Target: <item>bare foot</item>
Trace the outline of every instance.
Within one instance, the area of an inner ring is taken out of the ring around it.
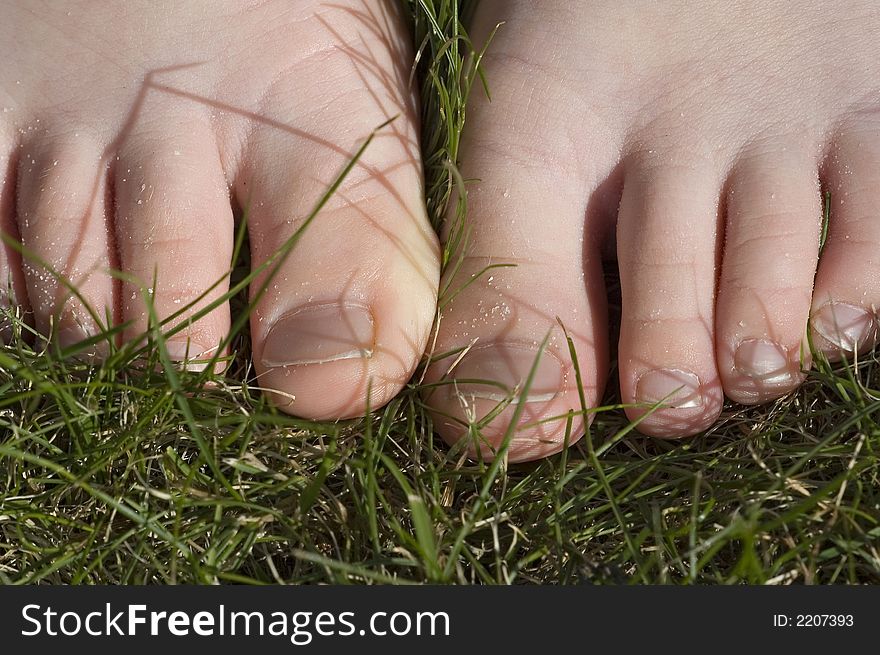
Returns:
[[[487,0],[480,5],[474,32],[478,44],[497,23],[504,21],[484,63],[493,102],[477,96],[470,111],[462,155],[464,177],[477,179],[468,195],[472,233],[458,285],[490,263],[515,263],[518,267],[494,269],[457,296],[442,318],[437,353],[472,347],[464,358],[449,357],[432,368],[432,380],[459,380],[430,395],[441,433],[452,443],[522,386],[545,334],[553,335],[528,395],[509,454],[512,460],[533,459],[561,450],[568,410],[580,410],[571,358],[556,317],[570,330],[584,376],[587,405],[596,406],[606,381],[608,334],[600,253],[616,239],[623,302],[619,357],[621,392],[630,419],[642,418],[649,404],[664,400],[664,408],[646,416],[638,428],[651,436],[678,437],[701,432],[718,418],[724,395],[743,403],[764,403],[796,389],[811,361],[804,339],[810,318],[816,346],[833,357],[874,346],[880,294],[880,59],[877,55],[880,9],[872,0],[827,3],[649,2],[540,2]],[[492,456],[513,416],[513,405],[483,426],[482,454]],[[822,186],[832,192],[832,221],[821,259]],[[583,432],[582,414],[573,423],[572,440]],[[495,379],[507,387],[484,385],[480,379]]]
[[[392,117],[398,118],[380,131],[346,181],[307,230],[258,303],[251,319],[254,358],[262,386],[282,392],[274,397],[285,411],[313,418],[347,417],[363,413],[370,379],[373,408],[390,399],[408,379],[423,351],[433,318],[438,274],[437,243],[425,215],[413,93],[409,87],[410,47],[395,4],[378,0],[178,2],[22,2],[0,1],[0,211],[5,231],[75,284],[97,317],[130,324],[124,339],[140,339],[149,324],[141,287],[152,288],[159,318],[171,316],[227,274],[233,246],[233,202],[248,209],[252,261],[256,267],[288,240],[371,132]],[[0,256],[0,278],[11,281],[3,301],[21,304],[42,333],[69,345],[105,327],[44,268],[6,247]],[[194,322],[187,318],[226,291],[225,282],[177,321],[188,324],[168,345],[173,358],[202,360],[215,352],[231,325],[227,304]],[[120,284],[107,273],[110,268],[122,270],[137,282]]]

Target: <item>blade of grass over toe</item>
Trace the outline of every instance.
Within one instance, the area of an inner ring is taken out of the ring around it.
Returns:
[[[612,511],[619,525],[621,533],[632,558],[636,573],[645,581],[640,563],[641,557],[629,532],[628,525],[622,514],[615,498],[615,494],[608,481],[601,461],[595,450],[589,428],[586,428],[586,433],[583,439],[587,449],[590,461],[605,492]],[[587,406],[582,375],[574,341],[563,323],[557,319],[564,332],[574,370],[580,406],[585,426],[588,425]]]
[[[799,390],[763,407],[725,405],[718,423],[693,439],[670,442],[642,437],[622,412],[613,363],[606,394],[585,411],[582,402],[550,419],[564,423],[571,441],[571,424],[591,416],[592,455],[584,438],[559,455],[523,465],[467,459],[463,443],[449,448],[433,433],[421,378],[427,364],[461,354],[429,351],[413,379],[394,402],[363,417],[337,423],[300,420],[273,409],[262,392],[250,360],[248,320],[238,321],[221,348],[230,351],[222,371],[176,372],[192,416],[187,419],[162,367],[155,329],[168,338],[182,333],[175,323],[219,301],[206,296],[171,320],[153,321],[138,344],[114,345],[122,333],[118,325],[93,338],[114,343],[106,361],[96,368],[44,343],[21,309],[3,308],[13,336],[0,349],[0,579],[4,583],[102,584],[241,583],[355,584],[440,582],[466,584],[627,583],[632,581],[677,584],[874,584],[880,581],[880,426],[880,364],[874,351],[830,364],[808,343],[815,365]],[[422,98],[422,142],[427,212],[435,228],[450,220],[441,302],[467,282],[458,256],[468,243],[470,219],[465,191],[476,181],[462,178],[458,170],[468,91],[493,90],[493,76],[473,73],[477,56],[463,23],[466,9],[451,0],[415,0],[401,5],[413,28],[419,59],[410,74]],[[246,287],[254,283],[247,248],[248,203],[242,203],[227,294],[211,293],[232,304],[234,318],[252,311]],[[242,497],[238,501],[208,465],[189,422],[197,425],[223,477]],[[479,441],[482,422],[462,422],[471,444]],[[115,272],[116,279],[136,289],[151,287]],[[617,289],[616,275],[609,270],[607,287]],[[827,195],[824,226],[832,219]]]
[[[529,372],[519,392],[515,407],[501,442],[500,446],[494,454],[494,457],[488,468],[480,493],[475,503],[471,515],[465,525],[472,524],[474,517],[482,508],[489,496],[491,488],[494,484],[503,464],[506,463],[506,455],[525,407],[525,403],[543,354],[549,342],[551,334],[549,331],[537,349],[537,353]],[[457,537],[444,572],[444,577],[448,578],[451,574],[451,568],[459,551],[462,547],[464,530],[462,530]]]

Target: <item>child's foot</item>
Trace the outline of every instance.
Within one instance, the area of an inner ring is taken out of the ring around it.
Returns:
[[[873,346],[880,303],[880,59],[877,55],[880,9],[873,0],[838,3],[736,2],[540,2],[488,0],[481,4],[474,30],[478,44],[503,20],[484,63],[493,101],[477,98],[470,112],[462,154],[465,178],[477,178],[469,193],[470,240],[463,269],[453,289],[489,264],[516,263],[516,268],[495,268],[456,296],[442,318],[437,353],[474,344],[448,375],[459,382],[433,394],[440,431],[452,442],[464,433],[463,423],[493,410],[506,391],[472,381],[492,378],[513,387],[521,385],[547,332],[553,335],[524,403],[520,428],[510,448],[511,460],[533,459],[561,449],[566,420],[547,420],[580,408],[573,367],[557,316],[567,328],[576,347],[589,407],[597,404],[607,375],[608,331],[600,257],[615,235],[623,294],[618,366],[624,403],[651,403],[665,399],[668,407],[644,418],[638,429],[655,436],[686,436],[704,430],[718,417],[724,394],[735,401],[759,404],[796,389],[810,363],[805,337],[809,318],[816,347],[833,356]],[[510,406],[484,429],[486,455],[498,444],[514,410]],[[819,258],[822,209],[820,185],[832,193],[831,226]],[[456,357],[448,357],[431,369],[435,380],[448,372]],[[580,435],[583,422],[574,420],[572,439]],[[634,420],[646,411],[635,407],[626,412]]]
[[[348,417],[364,411],[368,379],[375,407],[399,391],[421,356],[433,319],[438,267],[436,242],[424,212],[414,102],[409,84],[410,49],[394,3],[376,0],[177,2],[27,2],[0,0],[0,214],[6,232],[21,236],[24,246],[72,281],[99,318],[131,323],[126,339],[142,334],[149,322],[139,286],[152,287],[159,318],[170,316],[207,290],[228,271],[233,244],[233,202],[248,209],[252,262],[258,266],[291,236],[372,130],[393,117],[300,241],[260,299],[251,320],[254,358],[262,386],[283,392],[275,398],[286,411],[308,417]],[[0,276],[16,301],[32,312],[35,327],[66,345],[99,330],[84,306],[38,264],[20,260],[13,248],[1,249]],[[168,348],[173,358],[203,360],[214,352],[231,325],[227,304],[181,331]],[[116,283],[106,270],[118,268],[141,283]],[[199,304],[201,308],[227,290],[224,283]]]

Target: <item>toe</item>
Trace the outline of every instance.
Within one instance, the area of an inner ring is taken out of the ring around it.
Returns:
[[[572,340],[581,372],[587,409],[595,406],[604,387],[607,367],[606,311],[599,249],[588,243],[586,255],[581,249],[583,207],[581,198],[561,198],[552,180],[537,181],[534,177],[509,194],[509,204],[500,201],[504,191],[485,182],[471,190],[472,205],[469,215],[473,228],[466,259],[442,280],[441,317],[425,397],[437,430],[450,445],[467,438],[468,453],[492,459],[510,434],[507,452],[510,461],[526,461],[553,454],[582,436],[585,425],[574,366],[562,325]],[[491,226],[515,218],[524,231],[505,234],[505,239],[497,239],[498,231]],[[550,228],[542,218],[547,211],[558,217],[561,223]]]
[[[111,266],[108,232],[110,226],[107,173],[103,165],[103,152],[97,141],[82,133],[72,133],[68,130],[54,130],[50,127],[41,133],[41,137],[23,144],[19,160],[17,208],[18,225],[23,245],[28,252],[24,260],[26,287],[37,328],[45,335],[56,337],[62,346],[72,345],[98,333],[114,322],[114,285],[109,271]],[[99,344],[84,354],[100,355],[106,351],[105,344]]]
[[[838,136],[825,176],[831,192],[831,218],[813,292],[811,325],[814,346],[831,359],[839,359],[841,355],[867,351],[875,345],[877,337],[877,310],[880,306],[880,185],[880,122],[867,120],[848,128]]]
[[[160,131],[135,132],[128,136],[120,149],[115,169],[116,229],[120,266],[127,274],[121,295],[122,317],[126,324],[125,339],[141,341],[150,326],[149,301],[164,333],[171,332],[165,344],[172,360],[189,360],[191,369],[203,368],[206,360],[214,356],[229,327],[229,303],[217,301],[228,289],[227,277],[232,253],[233,223],[228,187],[206,117],[168,115],[155,123],[162,126]],[[212,311],[194,321],[193,316],[213,305]]]
[[[575,103],[570,91],[501,57],[488,60],[485,73],[492,89],[492,102],[475,92],[461,151],[462,174],[475,182],[467,186],[467,218],[463,229],[458,228],[453,204],[444,235],[452,255],[441,286],[439,327],[425,397],[433,412],[435,429],[451,444],[464,440],[468,453],[491,459],[506,442],[509,461],[530,461],[556,452],[583,435],[585,422],[572,358],[560,322],[571,337],[581,373],[587,409],[595,406],[604,387],[607,370],[607,328],[605,296],[595,216],[587,211],[591,194],[611,172],[613,157],[611,139],[576,145],[571,139],[569,124],[555,102]],[[535,99],[528,112],[521,111],[523,97]],[[513,45],[506,40],[498,44],[497,55]],[[484,34],[495,24],[485,20],[480,23]],[[529,389],[525,387],[530,371],[535,370]],[[546,350],[539,348],[549,335]]]
[[[434,315],[439,269],[436,235],[429,225],[424,207],[413,100],[406,91],[408,51],[397,34],[393,17],[364,16],[356,20],[373,21],[358,39],[336,44],[325,57],[303,61],[266,96],[264,117],[256,121],[236,188],[240,204],[248,210],[253,265],[278,264],[273,275],[261,274],[252,287],[256,304],[251,322],[255,361],[261,386],[274,391],[271,398],[285,412],[316,419],[345,418],[364,414],[365,409],[379,407],[399,392],[417,366],[426,344]],[[300,232],[315,206],[373,129],[396,116],[395,120],[380,130],[347,177],[313,220]],[[289,256],[277,262],[273,257],[295,233],[299,236]],[[341,34],[353,16],[346,11],[331,28]],[[333,86],[315,82],[332,78]],[[331,29],[321,22],[314,29]]]
[[[749,155],[734,169],[730,180],[727,210],[726,239],[717,304],[717,357],[726,395],[737,402],[760,403],[781,396],[797,387],[803,379],[802,370],[809,367],[809,353],[804,340],[817,261],[821,212],[818,176],[814,158],[802,149],[789,144]]]
[[[660,161],[654,158],[659,148],[635,158],[627,168],[618,221],[618,255],[621,277],[622,310],[619,354],[622,401],[633,404],[626,412],[631,419],[641,419],[638,430],[654,436],[675,437],[691,435],[708,427],[718,417],[723,399],[714,358],[714,289],[718,223],[718,179],[711,164],[680,153]]]
[[[8,343],[12,335],[12,314],[16,313],[23,318],[27,312],[27,300],[22,271],[20,254],[13,244],[20,241],[18,227],[15,221],[15,200],[16,170],[11,139],[6,139],[0,127],[0,233],[8,239],[0,242],[0,343]]]

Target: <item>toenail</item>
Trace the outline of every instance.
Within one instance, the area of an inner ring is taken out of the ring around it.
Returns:
[[[796,374],[784,348],[778,344],[767,340],[757,339],[750,339],[742,341],[736,351],[734,358],[734,365],[737,371],[764,384],[781,385],[794,383]]]
[[[184,369],[194,372],[199,372],[207,368],[210,359],[213,357],[215,349],[206,348],[194,342],[186,340],[180,340],[176,341],[166,341],[165,346],[169,357],[172,361],[182,363]]]
[[[269,331],[262,352],[262,362],[265,367],[271,368],[324,363],[343,360],[372,357],[375,341],[374,320],[368,308],[358,305],[328,303],[308,306],[297,309],[280,318]]]
[[[57,334],[58,345],[62,348],[67,348],[75,345],[89,338],[89,336],[81,327],[70,327],[59,330]]]
[[[649,403],[662,402],[664,407],[676,409],[692,409],[702,405],[703,399],[700,390],[700,380],[695,374],[678,369],[665,368],[649,371],[641,375],[636,384],[636,397],[638,402]]]
[[[876,326],[874,314],[862,307],[846,303],[832,301],[825,304],[813,315],[812,324],[814,330],[826,340],[841,350],[855,352],[860,347],[873,341]]]
[[[94,336],[78,325],[76,326],[59,329],[57,333],[57,342],[61,349],[66,349],[76,345]],[[76,359],[94,364],[98,363],[107,353],[107,344],[104,342],[100,342],[79,350],[74,356]]]
[[[523,388],[538,356],[538,350],[525,344],[489,344],[471,349],[453,369],[450,374],[456,379],[455,392],[466,397],[480,398],[500,402],[509,398]],[[544,350],[539,360],[524,402],[546,402],[553,399],[564,387],[566,378],[562,362],[554,353]]]

